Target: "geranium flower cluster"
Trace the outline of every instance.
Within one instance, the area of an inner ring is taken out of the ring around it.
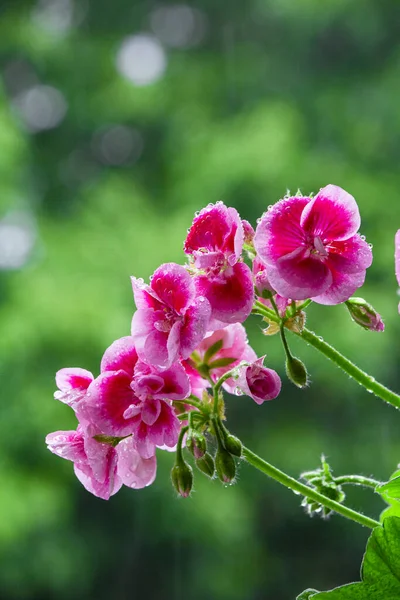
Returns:
[[[181,458],[182,443],[192,449],[198,468],[213,477],[215,467],[221,480],[228,482],[234,478],[233,456],[240,456],[240,449],[223,424],[224,412],[220,387],[231,393],[249,396],[258,404],[277,397],[281,388],[280,375],[263,365],[265,357],[259,358],[249,344],[243,324],[258,303],[275,309],[281,318],[295,315],[301,301],[309,299],[321,304],[337,304],[346,301],[363,284],[366,270],[372,263],[372,249],[359,234],[360,218],[355,199],[339,187],[328,185],[314,197],[290,196],[279,201],[262,216],[255,231],[247,221],[243,221],[236,210],[220,202],[208,205],[196,215],[183,246],[188,264],[165,263],[155,271],[148,284],[132,276],[133,295],[137,309],[133,316],[130,335],[117,340],[104,352],[98,377],[81,368],[62,369],[57,373],[55,398],[71,407],[78,420],[77,430],[52,432],[45,440],[52,453],[74,462],[75,474],[88,491],[106,500],[124,485],[136,489],[150,485],[156,477],[156,450],[176,451],[178,461],[172,479],[178,492],[185,497],[191,490],[191,475]],[[215,435],[220,452],[218,460],[207,453],[206,435]]]

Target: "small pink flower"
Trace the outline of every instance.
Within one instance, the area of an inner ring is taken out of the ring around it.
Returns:
[[[241,361],[245,360],[249,362],[255,361],[257,357],[255,352],[248,343],[246,330],[241,323],[234,323],[222,329],[217,330],[203,340],[196,351],[202,360],[208,350],[218,342],[221,344],[220,349],[209,359],[208,363],[212,368],[213,362],[221,365],[210,369],[210,373],[213,380],[216,381],[224,374],[238,365]],[[228,392],[232,393],[237,386],[232,379],[228,379],[223,385]],[[227,364],[222,365],[223,361]]]
[[[74,409],[86,394],[87,389],[94,378],[93,377],[92,373],[84,369],[78,368],[63,368],[56,373],[56,384],[59,390],[54,393],[54,398],[70,406]]]
[[[310,298],[319,304],[336,304],[346,301],[364,282],[366,270],[372,263],[372,253],[370,247],[357,232],[360,225],[360,217],[358,207],[353,197],[338,186],[329,185],[319,191],[315,198],[294,196],[279,201],[262,217],[256,231],[254,246],[260,258],[268,267],[268,277],[271,285],[281,296],[297,300]]]
[[[396,232],[395,237],[395,272],[398,285],[400,286],[400,229]],[[398,306],[399,314],[400,312],[400,302]]]
[[[145,285],[140,279],[132,278],[132,283],[136,305],[138,309],[133,316],[131,332],[135,343],[137,352],[141,360],[158,367],[167,368],[179,359],[187,359],[206,333],[210,318],[211,312],[210,304],[206,298],[196,292],[194,282],[184,267],[173,263],[167,263],[158,268],[151,279],[150,285]]]
[[[180,427],[180,423],[175,414],[170,401],[186,398],[190,393],[189,379],[184,369],[180,364],[176,364],[168,369],[160,371],[142,362],[138,362],[135,367],[134,376],[123,370],[104,372],[89,386],[82,411],[84,418],[95,425],[103,434],[122,437],[134,434],[138,451],[145,458],[150,458],[154,453],[155,446],[164,446],[172,447],[177,443]]]
[[[255,361],[249,366],[245,366],[241,368],[239,377],[236,381],[236,386],[241,392],[250,397],[258,404],[262,404],[264,401],[274,399],[279,395],[281,388],[281,381],[279,376],[274,370],[263,367],[264,356]]]
[[[50,451],[59,456],[73,462],[76,476],[88,491],[100,498],[107,500],[121,488],[122,482],[117,473],[117,454],[115,448],[108,444],[99,443],[91,437],[93,430],[87,432],[80,424],[76,431],[59,431],[49,434],[46,438],[46,443]]]
[[[212,308],[212,318],[225,323],[243,322],[249,315],[252,309],[254,294],[251,272],[248,266],[240,261],[244,239],[244,229],[238,212],[233,208],[228,208],[221,202],[205,208],[196,216],[190,229],[184,247],[185,253],[189,255],[191,267],[195,274],[196,285],[197,291],[208,299]]]
[[[242,219],[242,223],[244,234],[244,243],[249,244],[247,245],[252,245],[255,233],[254,229],[250,223],[246,220]]]

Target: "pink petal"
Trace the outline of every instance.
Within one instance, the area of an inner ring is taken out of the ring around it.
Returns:
[[[256,233],[254,239],[254,246],[260,258],[264,263],[274,265],[277,259],[291,253],[298,248],[304,245],[306,240],[304,232],[300,224],[301,215],[306,205],[311,199],[307,197],[298,197],[296,196],[283,199],[278,202],[269,209],[262,217],[256,229]]]
[[[177,418],[171,405],[164,401],[160,401],[161,411],[159,418],[149,429],[149,440],[154,444],[158,446],[165,445],[169,447],[175,446],[177,442],[181,425],[180,421]]]
[[[155,450],[155,444],[150,440],[149,433],[149,428],[144,422],[140,422],[134,438],[136,447],[139,454],[144,458],[148,459],[154,456]]]
[[[339,241],[344,240],[352,236],[358,231],[361,221],[358,207],[354,198],[340,187],[333,185],[328,185],[320,190],[316,197],[309,202],[303,211],[301,218],[301,226],[309,233],[314,236],[318,236],[326,240],[334,240]]]
[[[139,358],[152,364],[157,364],[161,366],[168,364],[168,352],[167,348],[168,336],[168,332],[161,331],[156,328],[154,324],[162,321],[166,314],[162,311],[154,311],[151,309],[138,309],[133,316],[131,328],[131,332]]]
[[[158,310],[162,309],[162,302],[158,298],[155,293],[150,286],[144,283],[143,279],[139,278],[131,277],[131,280],[135,303],[138,309],[146,309],[150,308],[154,310]]]
[[[269,267],[268,273],[270,282],[274,289],[283,297],[298,300],[306,299],[322,293],[329,288],[332,282],[332,275],[330,270],[324,262],[317,258],[310,257],[302,259],[301,257],[289,258],[285,257],[279,260],[276,268]]]
[[[183,325],[180,334],[180,356],[184,359],[188,358],[190,355],[200,343],[206,334],[211,315],[211,307],[209,302],[203,295],[195,299],[193,303],[186,312]]]
[[[249,366],[243,368],[236,385],[247,395],[254,399],[257,404],[261,404],[265,401],[274,399],[279,395],[281,388],[281,381],[279,376],[274,370],[264,367],[263,364],[264,357],[262,357]]]
[[[78,368],[63,368],[56,373],[56,384],[59,390],[54,393],[54,398],[74,408],[79,401],[85,396],[87,388],[93,380],[93,376],[92,373],[84,369]]]
[[[234,208],[227,208],[221,201],[205,208],[196,216],[190,229],[184,247],[184,251],[188,254],[192,254],[195,250],[205,249],[209,251],[215,251],[220,250],[227,254],[232,254],[238,259],[241,253],[243,244],[244,236],[243,226],[238,213]]]
[[[371,266],[372,262],[372,251],[369,245],[357,234],[347,240],[341,241],[332,241],[326,248],[329,253],[327,263],[330,268],[343,273],[355,273],[362,271]]]
[[[354,293],[358,289],[363,285],[366,273],[365,270],[358,273],[341,273],[337,271],[332,271],[333,280],[331,286],[323,293],[317,296],[311,298],[314,302],[325,305],[335,305],[343,302],[349,299]]]
[[[84,439],[84,445],[88,463],[91,469],[93,477],[100,483],[104,483],[109,476],[110,460],[111,462],[115,452],[115,448],[107,444],[96,441],[91,435],[95,435],[94,431],[90,431],[90,426]]]
[[[161,408],[161,401],[152,399],[147,399],[143,404],[141,412],[141,416],[142,420],[145,424],[150,426],[154,424],[160,416]]]
[[[187,398],[190,394],[190,385],[189,378],[184,368],[181,364],[178,363],[173,365],[169,368],[161,372],[160,376],[163,380],[163,387],[153,396],[156,398],[161,398],[173,400],[181,400]]]
[[[131,405],[139,402],[130,386],[132,377],[123,370],[112,372],[106,372],[102,374],[89,386],[87,395],[85,399],[85,413],[87,417],[103,434],[117,436],[123,436],[131,434],[136,429],[137,417],[130,419],[124,419],[124,413]]]
[[[123,370],[128,374],[133,375],[134,368],[137,362],[138,358],[137,352],[135,346],[133,337],[127,336],[114,341],[112,345],[106,350],[101,361],[101,372]]]
[[[395,272],[398,285],[400,286],[400,229],[396,232],[395,237]]]
[[[247,265],[243,263],[236,263],[230,270],[228,275],[228,269],[224,275],[214,279],[206,276],[195,277],[198,293],[205,296],[209,300],[212,310],[212,317],[225,323],[243,322],[248,317],[251,312],[254,300],[254,291],[251,271]]]
[[[195,291],[192,279],[188,272],[183,266],[173,263],[167,263],[160,266],[154,273],[151,279],[151,287],[163,304],[180,314],[191,304],[195,296]]]
[[[84,447],[83,431],[79,428],[75,431],[58,431],[51,433],[46,436],[46,443],[50,451],[60,457],[74,462],[78,464],[87,464],[87,459]]]
[[[118,457],[118,475],[124,485],[136,489],[140,489],[151,485],[155,479],[157,467],[156,456],[154,455],[147,459],[142,457],[137,450],[136,446],[132,437],[120,442],[117,447]]]
[[[119,491],[122,486],[122,482],[116,472],[117,463],[116,462],[110,466],[109,475],[103,484],[99,482],[84,469],[75,464],[74,467],[75,474],[78,479],[86,489],[88,491],[101,499],[108,500],[113,495]]]

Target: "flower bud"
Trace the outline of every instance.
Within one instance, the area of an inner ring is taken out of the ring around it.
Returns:
[[[196,459],[200,459],[205,455],[207,448],[206,440],[204,436],[200,433],[194,430],[192,430],[189,435],[187,441],[186,445],[188,449],[193,455]]]
[[[302,388],[307,387],[308,383],[308,374],[305,366],[303,362],[299,359],[295,357],[288,357],[286,360],[285,368],[287,376],[297,387]]]
[[[384,331],[384,324],[380,315],[368,302],[361,298],[351,298],[345,302],[350,314],[352,320],[365,329],[368,330],[380,332]]]
[[[229,433],[224,436],[224,445],[226,450],[231,454],[240,458],[242,454],[242,444],[240,440],[235,436]]]
[[[239,391],[252,398],[257,404],[261,404],[265,401],[274,399],[279,395],[281,388],[281,381],[278,374],[274,370],[263,367],[264,356],[256,360],[247,366],[240,367],[239,372],[239,376],[236,382],[237,387]]]
[[[246,220],[242,218],[242,223],[244,234],[244,243],[252,246],[255,233],[254,229],[250,223]]]
[[[179,495],[185,498],[189,496],[192,489],[193,483],[193,472],[191,467],[186,462],[182,461],[178,464],[175,464],[171,471],[171,480],[173,485],[175,489]]]
[[[203,457],[196,460],[195,463],[197,467],[200,471],[206,475],[211,478],[213,478],[215,471],[215,466],[214,461],[212,457],[209,453],[205,453]]]
[[[216,454],[215,459],[215,465],[218,476],[222,483],[229,484],[233,483],[236,475],[236,465],[233,457],[225,448],[219,447]]]

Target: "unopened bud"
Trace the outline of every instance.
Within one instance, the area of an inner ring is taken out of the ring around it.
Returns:
[[[307,387],[308,383],[308,374],[305,366],[303,362],[299,359],[295,357],[289,357],[286,359],[286,363],[285,367],[287,376],[297,387],[302,388]]]
[[[352,320],[365,329],[368,330],[380,332],[384,331],[384,323],[379,313],[367,302],[361,298],[351,298],[345,302],[350,314]]]
[[[218,476],[221,481],[226,484],[230,484],[234,481],[236,474],[236,466],[235,461],[233,457],[228,451],[221,447],[219,447],[216,454],[215,459],[215,465]]]
[[[240,440],[235,436],[229,433],[224,437],[224,442],[225,448],[229,453],[240,458],[242,454],[242,444]]]
[[[195,463],[197,467],[200,471],[206,475],[211,478],[213,478],[215,471],[215,466],[214,461],[212,457],[209,453],[205,453],[203,457],[196,460]]]
[[[196,431],[192,430],[189,435],[186,445],[188,449],[193,455],[197,459],[202,458],[206,452],[207,448],[206,440],[204,436],[200,433]]]
[[[192,489],[193,483],[193,472],[191,467],[187,463],[182,461],[178,464],[175,464],[171,471],[171,480],[173,485],[175,489],[179,495],[185,498],[189,496]]]

